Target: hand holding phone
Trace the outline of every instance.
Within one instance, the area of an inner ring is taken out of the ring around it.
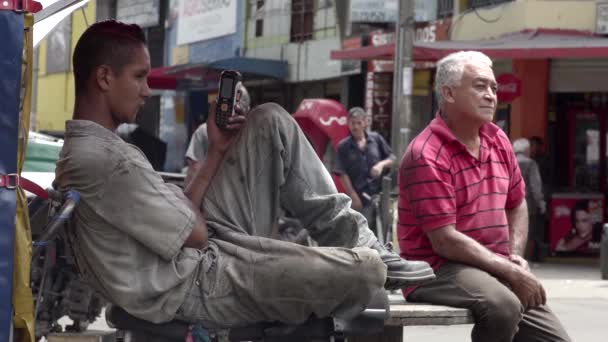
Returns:
[[[236,101],[236,84],[241,80],[241,75],[238,71],[230,70],[225,70],[221,72],[218,96],[216,114],[215,118],[217,127],[224,130],[228,124],[228,118],[234,115],[234,108]]]

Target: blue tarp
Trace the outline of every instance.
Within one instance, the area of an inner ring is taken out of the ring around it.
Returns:
[[[20,82],[21,74],[23,43],[24,17],[22,13],[17,13],[10,11],[0,11],[0,35],[2,39],[2,48],[0,48],[0,174],[15,173],[17,168],[17,152],[19,117]],[[12,313],[12,285],[15,217],[16,203],[16,194],[14,190],[0,188],[0,341],[8,341],[10,332]]]
[[[232,69],[237,70],[244,74],[256,75],[264,77],[270,77],[278,79],[284,79],[287,75],[288,65],[286,61],[264,59],[245,57],[233,57],[216,61],[207,65],[209,68],[220,69]]]

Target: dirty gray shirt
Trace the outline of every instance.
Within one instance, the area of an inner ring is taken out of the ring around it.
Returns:
[[[207,123],[203,123],[196,129],[192,136],[188,147],[185,154],[185,157],[195,161],[203,162],[207,159],[209,141],[208,143]]]
[[[178,188],[164,182],[138,148],[125,142],[109,130],[91,121],[72,120],[66,122],[65,140],[56,169],[55,187],[61,191],[73,189],[80,193],[81,201],[74,212],[71,231],[74,237],[74,253],[83,276],[108,300],[120,306],[133,315],[150,322],[164,322],[172,319],[195,278],[193,274],[197,268],[202,254],[200,250],[182,247],[193,228],[195,217],[193,212],[177,195]]]

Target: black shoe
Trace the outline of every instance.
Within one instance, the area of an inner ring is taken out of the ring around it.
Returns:
[[[392,245],[389,241],[385,247],[377,241],[371,248],[376,250],[387,267],[387,279],[385,283],[385,289],[390,290],[400,289],[406,287],[414,285],[419,285],[426,283],[435,279],[435,275],[432,269],[427,262],[421,261],[409,261],[402,258],[392,250]]]

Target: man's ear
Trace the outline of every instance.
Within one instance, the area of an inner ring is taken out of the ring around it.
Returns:
[[[444,85],[440,89],[443,100],[448,103],[453,103],[455,102],[453,89],[450,87],[446,85]]]
[[[107,91],[110,87],[111,84],[113,80],[113,76],[114,76],[111,69],[108,65],[101,65],[96,68],[95,77],[96,85],[103,91]]]

